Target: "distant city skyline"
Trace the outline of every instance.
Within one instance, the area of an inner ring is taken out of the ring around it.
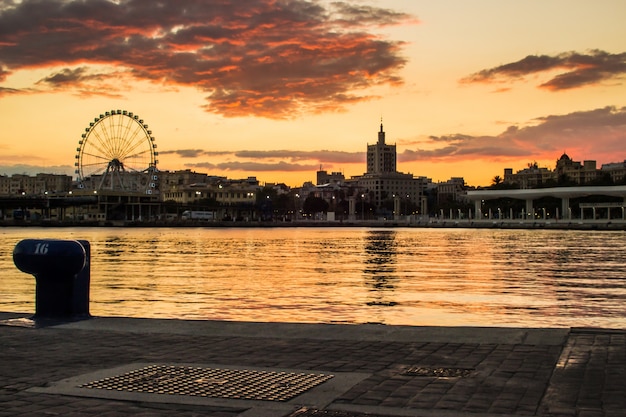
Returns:
[[[314,179],[317,169],[342,172],[348,177],[365,173],[367,145],[375,143],[382,116],[388,143],[398,146],[397,170],[439,181],[462,176],[469,185],[486,186],[507,167],[519,171],[532,162],[551,169],[564,151],[574,160],[595,160],[599,165],[626,160],[626,62],[624,17],[626,5],[622,0],[501,2],[494,0],[436,2],[389,0],[331,2],[294,0],[290,2],[252,0],[244,3],[189,0],[156,5],[135,0],[84,2],[65,0],[0,2],[0,121],[0,174],[63,173],[74,176],[74,153],[85,127],[99,114],[120,108],[140,115],[154,132],[159,152],[159,170],[187,169],[232,178],[258,177],[259,181],[297,186]]]

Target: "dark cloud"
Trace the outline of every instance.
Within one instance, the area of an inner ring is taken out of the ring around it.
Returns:
[[[57,86],[62,86],[68,84],[75,84],[79,82],[92,77],[86,77],[88,70],[86,67],[81,67],[73,69],[66,68],[49,76],[42,79],[37,82],[37,84],[47,84]]]
[[[442,161],[451,161],[457,159],[509,158],[527,156],[530,151],[517,147],[514,143],[504,140],[498,136],[479,136],[451,135],[452,136],[430,137],[427,143],[429,149],[408,149],[403,151],[398,157],[399,162],[407,162],[424,160],[433,161],[437,160]],[[462,141],[458,138],[464,138]]]
[[[365,161],[365,152],[348,152],[324,150],[316,151],[304,151],[282,150],[271,150],[269,151],[239,151],[235,152],[235,156],[243,158],[258,159],[267,159],[284,158],[291,161],[314,160],[327,163],[361,163]]]
[[[557,91],[597,84],[605,81],[623,78],[626,74],[626,53],[614,54],[599,50],[593,50],[586,53],[568,52],[553,56],[542,55],[540,56],[530,55],[516,62],[505,64],[494,68],[482,70],[463,79],[462,83],[486,83],[506,81],[512,81],[523,79],[528,75],[548,71],[562,71],[539,87],[553,91]]]
[[[112,74],[95,73],[90,71],[88,67],[84,66],[76,68],[65,68],[39,80],[35,84],[45,84],[54,87],[75,86],[82,85],[87,82],[96,81],[103,81],[112,76]]]
[[[502,159],[528,157],[529,159],[556,158],[565,151],[586,158],[591,156],[602,161],[613,161],[618,150],[622,151],[626,138],[626,107],[618,108],[609,106],[604,108],[561,115],[552,115],[535,119],[536,125],[524,127],[511,126],[497,136],[476,136],[460,134],[441,136],[432,136],[423,143],[423,148],[405,150],[398,156],[399,162],[422,161],[453,161],[457,159]]]
[[[381,26],[416,22],[411,16],[382,8],[349,5],[342,2],[252,0],[241,2],[218,0],[187,0],[176,2],[157,2],[150,0],[89,0],[25,0],[18,3],[3,3],[0,7],[0,80],[22,69],[51,68],[51,74],[39,82],[39,88],[46,87],[85,90],[86,82],[98,92],[107,90],[98,86],[108,75],[91,73],[89,67],[109,66],[115,70],[108,77],[144,79],[163,85],[193,86],[207,93],[206,110],[228,116],[254,115],[272,118],[291,118],[303,112],[338,111],[348,104],[372,98],[357,92],[376,85],[398,85],[403,83],[397,72],[407,63],[401,53],[402,43],[388,40],[367,31],[374,24]]]
[[[365,152],[351,152],[326,150],[308,151],[284,150],[251,150],[229,151],[217,151],[197,149],[179,149],[177,150],[166,150],[158,152],[161,156],[168,155],[176,155],[183,158],[192,158],[220,156],[230,156],[241,159],[268,159],[270,160],[283,159],[293,162],[298,161],[318,161],[326,163],[361,163],[365,161]]]
[[[206,151],[199,149],[182,149],[178,150],[172,150],[158,151],[161,156],[170,154],[174,154],[180,157],[185,158],[195,158],[203,156],[212,155],[227,155],[233,152],[224,152]]]
[[[319,166],[314,164],[308,165],[289,163],[282,161],[274,163],[253,162],[237,161],[231,161],[233,162],[228,162],[213,164],[208,162],[191,164],[185,164],[189,167],[211,169],[215,169],[227,171],[238,171],[261,172],[269,172],[273,171],[288,172],[309,172],[317,170]]]
[[[0,86],[0,97],[7,95],[27,93],[29,91],[26,89],[20,89]],[[5,82],[8,77],[12,72],[7,70],[0,65],[0,83]],[[1,58],[0,61],[1,64]]]
[[[198,168],[231,171],[265,172],[270,171],[309,172],[318,170],[320,166],[331,167],[335,164],[365,164],[365,152],[350,152],[325,150],[313,151],[271,150],[263,151],[248,150],[234,151],[206,151],[198,149],[186,149],[184,150],[175,150],[161,151],[159,155],[176,155],[186,158],[202,158],[216,156],[222,157],[226,156],[237,160],[217,163],[205,161],[195,163],[189,162],[184,165],[190,168]],[[310,163],[300,163],[306,160]]]
[[[105,96],[115,98],[121,98],[128,86],[116,79],[116,73],[105,73],[93,72],[86,66],[75,68],[65,68],[37,81],[34,85],[47,87],[54,92],[68,88],[77,95],[84,97],[91,96]]]
[[[4,68],[0,67],[0,82],[4,82],[6,79],[9,74],[10,76],[10,72],[5,70]]]
[[[23,93],[24,91],[18,89],[1,87],[0,85],[0,97],[2,97],[4,95],[9,95]]]
[[[40,173],[64,175],[68,175],[73,176],[75,168],[67,165],[63,166],[51,166],[47,165],[45,166],[21,164],[16,164],[14,165],[0,165],[0,175],[6,175],[8,176],[16,174],[21,174],[33,176]]]
[[[364,5],[357,5],[344,2],[336,2],[332,3],[334,9],[333,12],[336,16],[336,21],[341,22],[348,27],[363,26],[365,27],[373,25],[394,25],[399,21],[406,20],[407,16],[401,13],[390,10],[386,10]],[[417,22],[416,18],[413,22]]]

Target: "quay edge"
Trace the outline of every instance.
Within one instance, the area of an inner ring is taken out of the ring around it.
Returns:
[[[490,220],[453,220],[404,221],[400,220],[362,220],[340,221],[309,220],[299,221],[242,221],[238,222],[228,221],[101,221],[80,222],[52,221],[47,220],[23,222],[9,221],[0,221],[0,227],[134,227],[138,228],[183,227],[226,228],[325,228],[359,227],[374,228],[431,228],[486,229],[575,230],[626,231],[626,221],[570,221],[566,220],[558,221],[546,221],[540,220],[532,221]]]

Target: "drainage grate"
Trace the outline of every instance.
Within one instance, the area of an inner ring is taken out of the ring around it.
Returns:
[[[402,372],[402,375],[410,376],[433,377],[443,378],[462,377],[466,377],[470,375],[475,370],[472,368],[441,368],[443,367],[435,368],[415,367],[411,367]]]
[[[118,375],[83,384],[78,387],[84,388],[147,393],[252,400],[287,401],[332,378],[334,375],[252,370],[206,368],[179,366],[152,365]]]

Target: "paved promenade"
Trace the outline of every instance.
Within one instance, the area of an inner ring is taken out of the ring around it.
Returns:
[[[167,416],[260,417],[467,416],[484,417],[507,416],[626,416],[626,331],[595,329],[452,328],[369,325],[339,325],[159,320],[116,318],[98,318],[65,324],[33,323],[26,314],[0,313],[0,416]]]

